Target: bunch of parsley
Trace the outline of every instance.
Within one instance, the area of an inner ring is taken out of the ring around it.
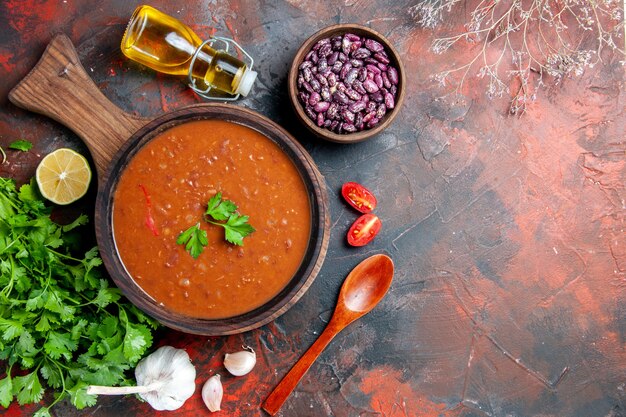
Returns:
[[[109,281],[100,275],[101,260],[95,247],[83,254],[77,254],[75,248],[80,246],[75,228],[87,224],[88,218],[83,215],[70,224],[63,226],[54,223],[34,183],[24,185],[17,190],[13,180],[0,177],[0,360],[6,366],[4,376],[0,381],[0,405],[7,407],[15,399],[21,404],[41,402],[47,387],[54,391],[54,400],[36,413],[35,417],[50,416],[49,409],[60,400],[68,397],[77,409],[96,404],[96,397],[86,394],[86,385],[129,385],[125,372],[134,367],[152,344],[152,331],[158,325],[123,298],[117,288],[110,287]]]

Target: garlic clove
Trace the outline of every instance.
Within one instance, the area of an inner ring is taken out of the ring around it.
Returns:
[[[207,407],[211,412],[220,411],[220,408],[223,395],[223,389],[219,373],[217,374],[207,380],[204,385],[202,389],[202,398],[204,402]]]
[[[253,349],[249,347],[246,347],[247,350],[225,355],[224,364],[225,368],[234,376],[242,376],[248,374],[254,367],[256,363],[256,355]]]

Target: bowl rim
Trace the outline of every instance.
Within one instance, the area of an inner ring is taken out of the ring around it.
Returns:
[[[262,326],[282,315],[299,300],[313,283],[323,263],[328,247],[330,231],[330,216],[325,181],[309,154],[287,131],[266,117],[254,111],[229,104],[203,103],[174,110],[156,118],[134,133],[115,155],[100,183],[99,191],[96,200],[96,212],[95,216],[96,236],[104,264],[114,282],[134,305],[169,328],[187,333],[209,336],[217,336],[241,333]],[[279,146],[295,165],[305,184],[310,201],[311,213],[311,230],[308,247],[298,270],[284,289],[263,305],[247,313],[225,319],[204,319],[191,317],[170,311],[161,306],[138,285],[126,270],[117,251],[113,231],[113,198],[121,174],[129,162],[144,145],[164,131],[187,121],[217,119],[239,124],[255,130]]]
[[[378,134],[388,127],[400,111],[405,95],[406,75],[403,63],[399,54],[393,45],[385,36],[373,29],[359,24],[351,23],[346,23],[328,26],[319,30],[305,40],[297,51],[291,65],[288,77],[288,89],[291,103],[298,117],[312,133],[321,138],[335,143],[357,143],[368,139]],[[336,33],[346,33],[351,31],[362,32],[367,34],[384,45],[389,53],[389,58],[396,66],[399,75],[398,92],[395,105],[392,112],[386,114],[382,122],[372,129],[346,134],[339,134],[318,126],[309,119],[297,97],[298,92],[297,85],[297,79],[299,67],[304,57],[318,40]]]

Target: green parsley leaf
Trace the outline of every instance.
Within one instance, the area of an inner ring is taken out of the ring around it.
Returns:
[[[44,391],[36,371],[34,371],[24,376],[18,376],[13,379],[13,393],[16,394],[18,402],[21,405],[38,402],[42,399]]]
[[[67,390],[70,395],[70,399],[72,404],[79,410],[96,404],[97,398],[95,395],[87,395],[87,384],[84,382],[78,382],[71,388]]]
[[[225,237],[227,241],[231,243],[236,245],[243,246],[243,238],[256,230],[248,223],[249,216],[245,216],[231,215],[225,225],[223,225],[225,232]]]
[[[71,361],[72,356],[71,352],[77,349],[77,342],[73,340],[70,333],[60,333],[53,331],[48,334],[48,338],[44,345],[45,352],[53,359],[58,359],[62,356]]]
[[[13,400],[13,386],[11,377],[8,374],[4,379],[0,380],[0,405],[5,408],[8,408],[10,404]]]
[[[197,225],[192,226],[180,234],[177,239],[176,244],[184,244],[187,251],[194,259],[197,259],[204,249],[204,247],[208,245],[208,240],[206,231],[205,231],[200,228],[200,223],[195,224]]]
[[[52,417],[50,413],[50,412],[49,408],[45,407],[40,409],[32,415],[34,416],[32,417]]]
[[[30,142],[26,140],[15,140],[17,141],[13,141],[9,146],[9,149],[17,150],[26,152],[30,150],[33,146],[34,145]]]
[[[243,238],[256,231],[248,222],[250,216],[239,215],[237,212],[238,207],[235,203],[229,200],[222,200],[222,194],[220,191],[208,201],[207,210],[205,214],[205,220],[210,223],[225,228],[225,239],[231,243],[239,246],[243,246]],[[222,223],[224,220],[227,222]]]
[[[59,370],[53,365],[47,364],[41,365],[40,372],[41,376],[45,379],[50,387],[56,388],[60,388],[62,385],[62,376]]]
[[[238,207],[230,200],[222,200],[222,194],[223,193],[219,192],[209,200],[205,214],[209,216],[218,221],[223,221],[228,219],[231,215],[235,213]]]

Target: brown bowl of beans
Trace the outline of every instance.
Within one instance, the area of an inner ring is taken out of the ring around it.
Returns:
[[[389,125],[399,112],[404,97],[405,73],[399,54],[386,38],[372,29],[356,24],[342,24],[324,28],[307,39],[297,52],[289,72],[288,85],[290,98],[298,117],[312,133],[323,139],[341,143],[353,143],[365,140],[379,133]]]

